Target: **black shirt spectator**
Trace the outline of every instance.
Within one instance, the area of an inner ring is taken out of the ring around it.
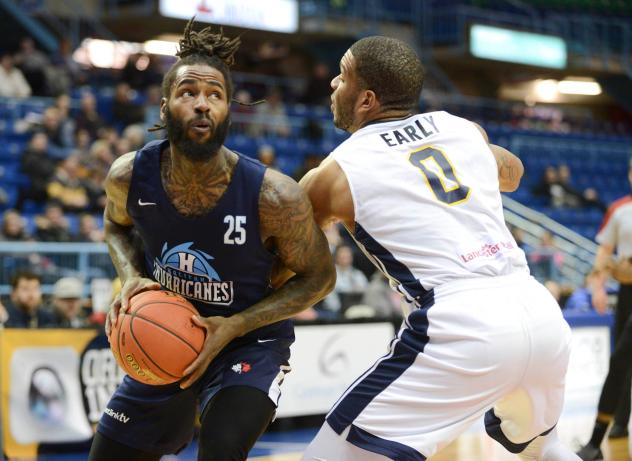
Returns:
[[[29,272],[23,272],[15,274],[12,281],[11,301],[5,306],[9,317],[4,327],[13,328],[34,328],[51,326],[53,322],[53,317],[51,313],[43,309],[40,279],[36,274]]]
[[[72,240],[69,230],[69,226],[67,221],[63,214],[62,207],[56,203],[49,203],[46,207],[44,215],[39,215],[35,217],[36,227],[36,238],[38,241],[61,242],[68,242]]]
[[[20,196],[16,207],[21,210],[24,200],[29,199],[39,202],[44,202],[47,197],[47,185],[55,171],[57,161],[49,155],[48,136],[44,133],[38,132],[34,134],[22,156],[21,161],[21,170],[28,178],[30,184],[20,189]]]
[[[9,209],[4,212],[2,222],[2,226],[0,230],[0,241],[25,241],[30,240],[30,238],[26,231],[23,217],[21,216],[19,212],[13,209]]]
[[[33,39],[29,37],[24,37],[20,43],[20,48],[15,57],[16,64],[22,71],[33,91],[33,95],[38,96],[47,96],[49,93],[47,78],[47,70],[50,65],[50,61],[46,54],[36,48]]]
[[[133,103],[130,97],[131,89],[128,83],[119,83],[115,89],[113,104],[112,109],[112,115],[115,122],[120,123],[124,126],[137,123],[142,123],[144,120],[144,108],[140,105]]]
[[[106,125],[98,113],[96,107],[96,98],[90,93],[85,92],[82,96],[80,102],[80,110],[75,118],[76,126],[76,130],[87,130],[92,140],[96,139],[98,136],[98,132],[101,127]]]

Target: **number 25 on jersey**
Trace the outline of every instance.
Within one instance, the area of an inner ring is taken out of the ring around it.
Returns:
[[[428,185],[436,198],[440,201],[449,205],[456,205],[464,202],[469,198],[470,188],[459,181],[453,168],[451,163],[443,152],[433,147],[427,147],[420,150],[412,152],[409,156],[409,162],[421,171]]]
[[[231,245],[243,245],[246,241],[246,230],[244,226],[246,223],[246,216],[240,216],[226,215],[224,219],[224,223],[227,224],[227,229],[224,235],[224,244]]]

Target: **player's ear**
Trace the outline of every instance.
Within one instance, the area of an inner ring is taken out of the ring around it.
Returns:
[[[361,98],[360,111],[366,112],[373,111],[379,105],[379,101],[378,101],[375,93],[371,90],[364,90],[361,94]]]
[[[165,122],[166,113],[167,103],[167,98],[163,97],[160,102],[160,118],[162,122]]]

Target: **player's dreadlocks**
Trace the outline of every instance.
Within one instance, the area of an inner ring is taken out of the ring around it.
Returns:
[[[171,92],[171,88],[179,68],[184,65],[205,64],[218,70],[223,74],[227,87],[227,97],[230,102],[233,91],[233,84],[229,69],[234,63],[234,55],[240,45],[241,41],[239,37],[231,39],[225,36],[222,29],[217,33],[213,33],[210,26],[205,28],[198,32],[193,30],[194,17],[190,19],[184,30],[183,36],[179,43],[179,50],[175,54],[180,58],[172,66],[164,77],[162,84],[162,96],[169,99]],[[161,124],[157,124],[149,131],[154,131],[166,128]]]

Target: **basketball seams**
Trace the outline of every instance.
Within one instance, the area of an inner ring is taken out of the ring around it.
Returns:
[[[117,320],[117,327],[118,331],[117,338],[118,355],[124,365],[125,372],[130,376],[133,371],[128,369],[128,362],[122,357],[121,346],[121,337],[125,320],[125,314],[120,320]]]
[[[179,304],[178,302],[164,301],[160,300],[162,301],[155,302],[157,301],[148,301],[143,303],[139,305],[134,305],[133,308],[135,312],[137,310],[148,305],[157,304],[155,303],[164,304],[174,305],[178,306],[183,307],[188,310],[193,314],[198,314],[197,310],[191,306],[188,305],[181,302]],[[188,303],[188,301],[184,300],[185,301]]]
[[[178,361],[178,369],[173,373],[167,371],[159,364],[163,362],[160,341],[156,341],[164,332],[168,334],[168,342],[173,342],[174,348],[187,348],[196,356],[200,353],[195,346],[200,340],[198,332],[190,330],[191,317],[200,313],[185,299],[178,296],[165,299],[163,291],[149,291],[141,293],[138,297],[131,298],[130,309],[121,316],[121,321],[117,323],[116,334],[112,336],[112,343],[118,351],[117,361],[128,375],[140,382],[152,385],[158,383],[148,381],[142,376],[134,376],[136,368],[132,367],[124,355],[123,350],[137,354],[145,360],[149,371],[153,369],[158,376],[171,383],[181,379],[179,366],[188,354],[184,349],[171,359]],[[166,321],[163,312],[171,312],[176,313],[179,319],[175,325]],[[122,345],[125,339],[124,334],[128,335],[129,345]],[[140,332],[144,327],[148,332],[149,336],[144,335]],[[150,308],[148,312],[146,307],[156,305],[156,312]],[[202,327],[203,335],[202,342],[206,333]],[[155,356],[151,356],[148,351],[152,351]],[[175,308],[184,308],[184,312]],[[134,318],[140,319],[134,323]],[[146,341],[150,343],[142,344]],[[190,312],[191,316],[187,317]]]
[[[165,371],[162,367],[156,363],[153,359],[147,352],[140,342],[137,339],[134,333],[134,328],[133,324],[132,319],[135,316],[133,312],[131,315],[125,314],[130,316],[129,322],[130,320],[129,332],[137,346],[141,351],[146,359],[147,359],[159,370],[166,375],[178,379],[182,378]],[[148,320],[143,318],[143,320]],[[154,323],[153,321],[149,323]]]
[[[188,341],[184,338],[180,336],[173,331],[151,319],[138,314],[143,307],[148,306],[146,305],[135,307],[133,312],[131,314],[132,317],[137,317],[146,321],[160,328],[165,331],[169,332],[172,336],[176,337],[189,347],[196,354],[198,354],[202,351],[197,351],[193,345]],[[163,304],[174,304],[172,303],[161,303],[163,302],[155,303],[155,302],[150,305]],[[176,304],[180,306],[182,305]]]

